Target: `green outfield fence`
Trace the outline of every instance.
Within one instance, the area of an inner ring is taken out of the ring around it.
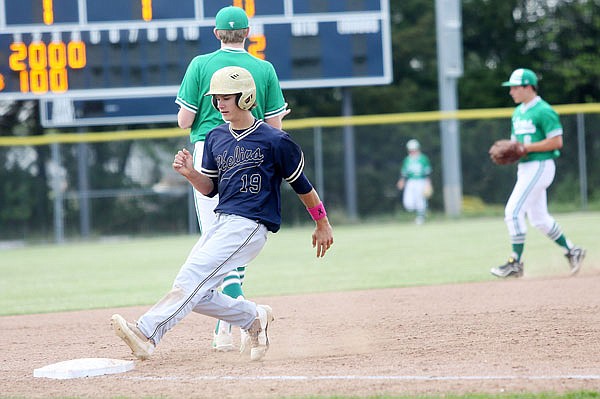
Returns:
[[[190,147],[187,131],[174,127],[167,128],[68,133],[49,130],[40,135],[18,136],[0,136],[0,159],[7,165],[0,177],[0,240],[19,240],[36,239],[61,241],[66,237],[100,235],[196,232],[195,215],[189,189],[184,180],[170,168],[174,152],[184,146]],[[305,150],[306,172],[321,193],[335,222],[355,221],[348,213],[348,184],[356,184],[357,220],[403,213],[395,185],[401,161],[406,154],[404,145],[411,137],[419,140],[425,153],[432,159],[435,192],[430,202],[432,212],[443,212],[441,143],[439,122],[453,118],[459,122],[463,204],[464,212],[488,205],[503,205],[514,181],[514,168],[494,166],[487,157],[487,149],[494,140],[508,137],[512,108],[460,110],[453,112],[428,112],[293,119],[284,119],[284,127]],[[559,159],[557,176],[551,190],[551,201],[569,205],[574,209],[585,209],[590,201],[598,201],[600,181],[600,103],[555,105],[565,129],[565,146]],[[285,223],[306,223],[306,215],[292,191],[284,185],[282,211]],[[41,156],[45,157],[45,183],[48,189],[33,193],[22,188],[13,176],[40,178],[39,165],[34,167]],[[354,176],[348,176],[348,148],[345,142],[349,131],[354,136],[353,161]],[[27,208],[24,199],[33,195],[41,196]]]

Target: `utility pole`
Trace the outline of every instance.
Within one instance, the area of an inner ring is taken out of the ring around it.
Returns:
[[[463,74],[462,36],[461,31],[462,24],[460,0],[436,0],[436,20],[439,105],[441,111],[453,112],[457,110],[457,81]],[[460,134],[458,121],[454,118],[440,120],[441,137],[443,190],[445,211],[448,216],[460,216],[462,203],[462,181],[460,159]]]

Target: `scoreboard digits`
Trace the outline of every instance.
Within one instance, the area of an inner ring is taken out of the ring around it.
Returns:
[[[65,93],[68,89],[68,82],[67,67],[71,69],[80,69],[86,66],[85,44],[81,41],[69,41],[66,45],[63,41],[52,42],[47,45],[40,40],[27,45],[22,42],[14,42],[10,44],[9,66],[11,70],[19,74],[19,86],[22,93],[44,94],[49,91],[53,93]]]
[[[52,25],[54,21],[53,2],[52,0],[43,0],[42,4],[43,8],[43,20],[45,25]]]
[[[255,16],[255,1],[253,0],[233,0],[233,4],[231,5],[242,8],[245,10],[248,17],[251,18]]]
[[[294,88],[383,84],[391,82],[391,59],[389,23],[389,0],[177,0],[177,7],[173,7],[173,0],[0,0],[0,99],[51,98],[57,96],[83,97],[90,95],[125,93],[133,89],[144,89],[150,94],[176,93],[189,61],[196,55],[215,51],[219,46],[212,33],[216,13],[224,6],[233,5],[243,8],[250,19],[250,35],[246,41],[247,51],[258,58],[268,60],[274,65],[283,88]]]

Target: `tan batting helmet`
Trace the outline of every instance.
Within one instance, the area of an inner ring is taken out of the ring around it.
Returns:
[[[218,69],[211,78],[209,91],[204,95],[220,95],[239,94],[237,101],[237,106],[243,110],[249,110],[254,107],[256,99],[256,87],[252,76],[249,71],[243,68],[235,66],[231,66]],[[212,105],[217,108],[216,100],[213,98]]]

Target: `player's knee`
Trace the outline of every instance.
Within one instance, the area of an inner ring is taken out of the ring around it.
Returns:
[[[530,221],[532,225],[546,235],[550,233],[552,229],[552,225],[549,225],[545,223],[541,222],[534,222]]]
[[[520,218],[525,216],[521,215],[512,207],[507,206],[504,211],[504,219],[506,223],[510,223],[509,222],[518,220]]]

